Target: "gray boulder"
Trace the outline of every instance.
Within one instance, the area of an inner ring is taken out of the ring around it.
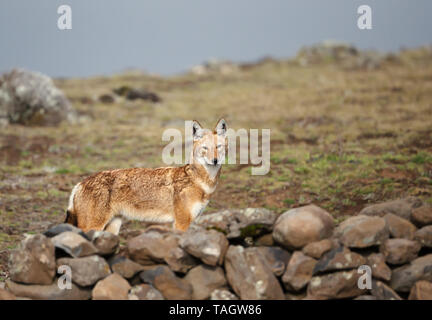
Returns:
[[[53,83],[51,79],[47,76],[37,72],[33,72],[21,69],[15,69],[10,72],[2,75],[0,78],[0,122],[4,124],[16,123],[27,125],[38,125],[51,126],[58,125],[61,121],[76,122],[76,113],[68,100],[62,92]]]

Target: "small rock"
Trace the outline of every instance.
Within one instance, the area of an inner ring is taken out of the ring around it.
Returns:
[[[98,231],[92,230],[87,233],[89,238],[97,249],[100,255],[110,255],[115,253],[119,245],[120,240],[118,236],[106,231]]]
[[[414,233],[415,233],[417,229],[411,222],[407,220],[390,213],[389,213],[384,216],[384,218],[388,224],[390,235],[394,238],[403,238],[411,240],[414,239]]]
[[[126,99],[131,100],[141,99],[142,100],[148,100],[152,102],[159,102],[162,100],[161,99],[157,94],[144,89],[131,88],[131,87],[126,86],[122,86],[122,87],[114,89],[113,92],[120,96],[124,96]]]
[[[138,273],[144,270],[144,267],[137,263],[125,257],[121,256],[117,256],[115,257],[114,257],[108,261],[112,271],[119,274],[120,275],[124,278],[129,279],[136,275]]]
[[[114,97],[110,94],[101,94],[103,95],[99,96],[99,101],[102,103],[107,104],[111,104],[115,102],[115,101]]]
[[[80,235],[85,238],[85,239],[90,240],[86,234],[80,229],[72,225],[67,223],[63,223],[52,227],[43,233],[45,236],[51,238],[56,236],[64,232],[71,231],[69,232],[74,232]]]
[[[22,283],[31,284],[51,284],[55,275],[55,250],[51,240],[40,234],[36,235],[27,235],[23,241],[20,244],[17,249],[11,251],[9,258],[9,271],[11,280]]]
[[[367,262],[367,266],[368,264],[371,268],[373,277],[380,280],[388,281],[392,278],[391,277],[392,272],[385,262],[385,258],[383,254],[379,253],[373,253],[368,257]]]
[[[356,300],[376,300],[378,299],[374,296],[370,295],[363,295],[359,296],[353,299]]]
[[[147,229],[140,235],[129,240],[127,245],[130,258],[140,264],[145,265],[151,265],[157,263],[167,263],[173,271],[185,273],[198,264],[198,261],[181,248],[179,245],[180,240],[183,233],[175,230],[159,227],[151,227]]]
[[[225,269],[228,282],[238,296],[242,299],[284,299],[283,291],[277,279],[273,274],[268,264],[259,250],[253,247],[246,249],[240,246],[229,246],[225,259]]]
[[[215,230],[207,230],[200,228],[189,228],[180,241],[180,246],[190,254],[198,258],[207,264],[212,266],[221,265],[222,263],[229,244],[224,234]]]
[[[429,254],[418,258],[412,261],[409,265],[405,265],[400,267],[393,270],[390,285],[395,291],[400,292],[410,292],[411,288],[417,281],[422,280],[432,281],[432,254]]]
[[[330,251],[324,254],[321,259],[317,263],[313,271],[313,274],[332,271],[337,271],[357,268],[362,265],[366,264],[366,259],[358,253],[352,252],[347,248],[343,246],[341,246]]]
[[[285,292],[285,300],[290,300],[294,301],[303,300],[306,298],[306,292],[304,291],[300,292],[294,292],[296,293],[289,292]]]
[[[195,300],[203,300],[208,299],[213,291],[226,285],[227,283],[225,278],[223,269],[219,267],[213,267],[205,265],[200,265],[195,267],[188,272],[184,279],[192,285],[193,291],[192,298]]]
[[[57,267],[63,265],[70,266],[72,273],[72,281],[78,285],[83,287],[88,286],[95,284],[98,280],[102,279],[111,274],[109,266],[103,258],[96,255],[92,255],[94,256],[90,256],[79,258],[61,258],[57,260]]]
[[[383,203],[377,204],[372,205],[365,208],[360,212],[361,215],[376,216],[383,216],[388,213],[391,213],[404,219],[409,220],[411,216],[412,210],[421,206],[422,204],[421,200],[414,197],[408,197],[408,198],[389,201]]]
[[[234,294],[228,290],[226,289],[216,289],[211,293],[210,300],[239,300],[239,298]]]
[[[357,282],[360,276],[357,272],[357,270],[353,270],[349,271],[343,271],[312,277],[307,288],[307,299],[338,299],[355,297],[364,294],[367,289],[360,289]]]
[[[431,281],[427,281],[421,280],[422,281],[417,281],[412,288],[408,299],[411,300],[432,300],[432,283]]]
[[[416,241],[405,239],[388,239],[382,244],[380,248],[380,252],[384,255],[387,263],[394,264],[403,264],[411,261],[417,258],[418,252],[420,251],[421,247],[420,243]]]
[[[423,226],[432,224],[432,206],[426,205],[420,207],[413,210],[412,211],[411,217],[412,221],[420,226]]]
[[[274,242],[273,237],[271,233],[267,234],[265,234],[261,236],[256,240],[255,245],[258,246],[274,246]]]
[[[72,283],[72,289],[60,289],[58,283],[58,279],[54,279],[53,283],[49,285],[33,285],[19,284],[9,280],[6,281],[6,288],[16,296],[38,300],[86,300],[90,299],[91,295],[91,291],[85,288],[81,288]]]
[[[333,231],[334,225],[333,219],[329,213],[322,209],[314,205],[308,205],[308,206],[292,209],[279,216],[275,223],[273,233],[273,237],[275,241],[288,248],[299,249],[310,243],[330,237]]]
[[[256,247],[261,253],[270,267],[275,276],[281,276],[285,271],[287,265],[290,258],[290,253],[283,249],[279,247],[267,247],[261,246],[263,247]]]
[[[388,226],[383,218],[377,217],[373,217],[362,215],[357,215],[349,218],[341,223],[335,230],[335,236],[340,238],[340,241],[346,246],[353,248],[364,248],[381,244],[388,238],[389,234]]]
[[[172,300],[189,300],[192,298],[193,290],[191,285],[186,280],[179,278],[166,266],[157,266],[152,269],[147,270],[140,273],[141,280],[145,283],[153,285],[157,290],[161,292],[165,299]]]
[[[98,282],[95,286],[92,291],[92,300],[127,300],[129,291],[131,288],[130,284],[123,278],[119,274],[114,273],[103,279]]]
[[[202,215],[195,220],[195,224],[207,229],[214,229],[226,234],[228,239],[244,238],[249,237],[258,237],[263,234],[271,232],[275,221],[277,217],[276,213],[264,208],[247,208],[245,209],[226,210],[210,214]]]
[[[16,300],[16,299],[15,295],[14,295],[8,291],[4,290],[5,289],[0,288],[0,301],[3,300]]]
[[[287,290],[298,291],[304,288],[309,282],[312,277],[313,273],[317,260],[305,255],[300,251],[295,251],[290,259],[287,267],[285,272],[282,277],[282,281],[284,285]]]
[[[55,247],[62,250],[71,256],[76,258],[79,257],[83,257],[93,255],[98,253],[97,248],[89,241],[82,236],[74,232],[70,231],[67,231],[54,236],[51,240]]]
[[[164,300],[164,298],[160,292],[152,286],[147,284],[141,284],[133,287],[132,288],[129,293],[129,300]]]
[[[374,297],[378,300],[402,300],[402,298],[392,289],[381,281],[373,281],[372,286],[371,292]]]
[[[193,223],[206,229],[214,229],[223,233],[226,234],[230,233],[230,226],[231,222],[235,220],[235,212],[228,210],[225,210],[217,212],[208,214],[205,214],[198,216]]]
[[[421,245],[425,247],[432,248],[432,225],[428,226],[426,226],[418,230],[415,234],[414,238],[421,243]]]
[[[333,243],[334,242],[329,239],[325,239],[318,241],[307,244],[303,249],[303,253],[307,255],[316,259],[320,259],[323,254],[329,251],[333,248]]]

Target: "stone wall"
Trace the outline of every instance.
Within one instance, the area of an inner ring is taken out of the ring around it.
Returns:
[[[432,299],[432,208],[413,197],[367,207],[357,214],[336,225],[331,215],[323,209],[313,205],[292,209],[280,215],[264,209],[227,210],[202,216],[184,233],[158,226],[151,226],[121,245],[118,237],[107,232],[93,231],[84,234],[80,229],[64,224],[51,228],[43,234],[27,235],[18,248],[11,252],[9,264],[10,277],[0,290],[0,299],[123,299],[138,300],[167,299],[339,299]],[[370,288],[367,277],[371,270]]]

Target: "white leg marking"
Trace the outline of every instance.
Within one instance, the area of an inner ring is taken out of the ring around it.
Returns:
[[[105,231],[110,232],[116,235],[120,234],[119,233],[122,222],[121,218],[113,218],[108,224],[105,229]]]

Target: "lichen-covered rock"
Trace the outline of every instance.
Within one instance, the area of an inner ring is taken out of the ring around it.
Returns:
[[[246,249],[240,246],[229,246],[225,259],[225,269],[228,282],[238,296],[243,300],[258,299],[284,299],[283,291],[277,279],[273,274],[260,251],[255,248],[248,248]]]
[[[221,265],[222,263],[229,244],[224,234],[215,230],[206,230],[202,228],[195,228],[191,227],[182,237],[179,244],[187,252],[207,264],[212,266]]]
[[[90,240],[90,238],[80,229],[70,224],[66,223],[62,223],[54,226],[50,228],[46,231],[43,234],[47,237],[51,238],[56,236],[62,233],[67,231],[74,232],[80,235],[86,239],[86,240]]]
[[[275,276],[280,276],[284,273],[289,260],[291,256],[289,252],[279,247],[274,246],[272,247],[267,247],[264,246],[260,247],[256,247],[261,253],[270,267]]]
[[[374,278],[381,280],[388,281],[392,278],[391,277],[392,271],[391,270],[386,263],[384,255],[380,253],[373,253],[368,256],[367,260],[367,264],[371,267],[373,279]]]
[[[360,215],[377,216],[383,216],[389,213],[395,214],[395,215],[407,220],[410,220],[413,209],[420,207],[422,204],[421,200],[414,197],[406,197],[408,198],[393,200],[368,206],[362,210],[361,209]]]
[[[430,225],[422,228],[417,231],[414,236],[415,240],[419,241],[423,247],[432,248],[432,225]]]
[[[219,267],[215,267],[204,265],[200,265],[190,270],[184,278],[188,282],[189,282],[193,289],[192,298],[195,300],[201,300],[208,299],[214,290],[225,286],[227,283],[224,273],[223,269]]]
[[[385,241],[389,236],[389,231],[386,222],[383,218],[361,215],[357,215],[349,218],[342,222],[335,230],[335,234],[345,246],[352,248],[364,248],[376,245],[379,245]]]
[[[120,240],[118,236],[106,231],[95,231],[93,230],[87,233],[87,234],[90,239],[94,245],[97,249],[100,255],[105,255],[103,256],[114,254],[116,251],[119,245]]]
[[[167,266],[157,266],[151,269],[146,270],[140,273],[141,280],[145,283],[150,284],[158,290],[163,295],[165,299],[170,300],[190,300],[192,297],[193,289],[189,282],[176,276]]]
[[[62,250],[66,253],[73,257],[83,257],[93,255],[98,253],[97,248],[89,241],[78,233],[71,231],[66,231],[54,236],[51,240],[55,247]]]
[[[15,69],[10,72],[3,74],[0,78],[0,121],[7,123],[17,123],[27,125],[57,125],[63,121],[67,121],[72,122],[76,121],[76,113],[68,100],[65,96],[59,89],[55,87],[51,79],[47,76],[37,72],[32,72],[21,69]]]
[[[432,300],[432,282],[430,281],[420,280],[422,281],[417,281],[412,288],[408,299],[411,300]]]
[[[92,300],[127,300],[129,291],[131,288],[130,284],[123,278],[119,274],[114,273],[103,279],[98,282],[95,286],[92,291]]]
[[[390,285],[395,291],[400,292],[409,292],[414,284],[419,280],[423,280],[432,281],[432,254],[428,254],[428,255],[420,257],[410,262],[410,264],[402,266],[393,270]]]
[[[327,299],[338,299],[355,297],[367,293],[367,289],[360,289],[358,285],[358,280],[360,276],[357,272],[357,270],[352,270],[348,271],[343,271],[312,277],[307,288],[307,299],[318,299],[322,300]]]
[[[55,268],[55,250],[51,240],[40,234],[35,235],[27,235],[23,241],[20,244],[17,249],[11,251],[9,258],[9,269],[10,277],[13,281],[28,284],[51,284],[56,273]]]
[[[117,256],[112,258],[108,261],[108,262],[113,272],[118,274],[127,279],[129,279],[133,277],[138,273],[144,270],[144,266],[142,266],[139,264],[125,257],[121,256]]]
[[[276,213],[264,208],[248,208],[244,209],[226,210],[214,213],[199,216],[194,223],[206,229],[215,229],[224,233],[225,233],[228,239],[232,239],[250,237],[256,237],[268,232],[271,232],[274,223],[277,217]]]
[[[397,265],[403,264],[411,261],[417,258],[418,253],[421,248],[421,244],[416,241],[405,239],[388,239],[381,245],[380,250],[384,256],[387,263]]]
[[[313,273],[315,274],[332,271],[336,271],[352,269],[357,268],[362,265],[366,264],[366,259],[359,254],[351,251],[346,247],[340,246],[324,254],[314,267]]]
[[[102,257],[95,255],[90,256],[79,258],[61,258],[57,260],[57,267],[64,265],[69,266],[72,272],[72,281],[78,285],[84,287],[92,285],[111,274],[110,268],[106,261]]]
[[[292,291],[298,291],[306,287],[312,277],[313,273],[317,260],[305,255],[300,251],[295,251],[292,255],[290,259],[285,272],[282,277],[282,281],[286,289]]]
[[[164,300],[164,298],[162,294],[156,289],[152,286],[147,284],[142,284],[132,287],[131,289],[128,296],[129,300]]]
[[[86,288],[82,288],[72,283],[71,285],[71,289],[61,289],[58,284],[58,279],[54,279],[51,285],[32,285],[22,284],[16,283],[10,280],[6,280],[6,289],[13,293],[15,296],[20,297],[33,299],[38,300],[86,300],[90,299],[91,295],[91,290]]]
[[[403,238],[411,240],[414,239],[414,235],[417,229],[411,222],[405,219],[401,218],[400,217],[390,213],[389,213],[384,216],[384,218],[389,228],[390,235],[394,238]]]
[[[419,207],[412,210],[411,219],[413,222],[421,226],[430,225],[432,224],[432,206],[428,205],[424,205],[424,206]]]
[[[371,294],[378,300],[402,300],[402,298],[391,288],[384,283],[380,281],[373,281],[372,285]]]
[[[130,258],[136,262],[143,265],[150,265],[158,263],[167,263],[173,271],[185,273],[198,264],[197,260],[180,247],[179,243],[182,235],[182,233],[178,231],[166,228],[158,227],[151,227],[147,229],[140,235],[129,240],[127,245]]]
[[[14,295],[8,291],[2,288],[0,288],[0,301],[3,300],[16,300],[16,299],[15,295]]]
[[[226,289],[216,289],[211,293],[210,300],[239,300],[239,298],[234,294],[228,290]]]
[[[320,259],[324,253],[328,252],[329,251],[334,247],[334,243],[332,240],[328,239],[324,239],[319,241],[318,241],[307,244],[303,249],[303,253],[307,255],[316,259]]]
[[[329,213],[322,209],[314,205],[308,205],[308,206],[292,209],[279,216],[275,223],[273,233],[273,237],[276,242],[290,249],[300,249],[310,243],[330,237],[333,231],[334,225],[333,219]]]

